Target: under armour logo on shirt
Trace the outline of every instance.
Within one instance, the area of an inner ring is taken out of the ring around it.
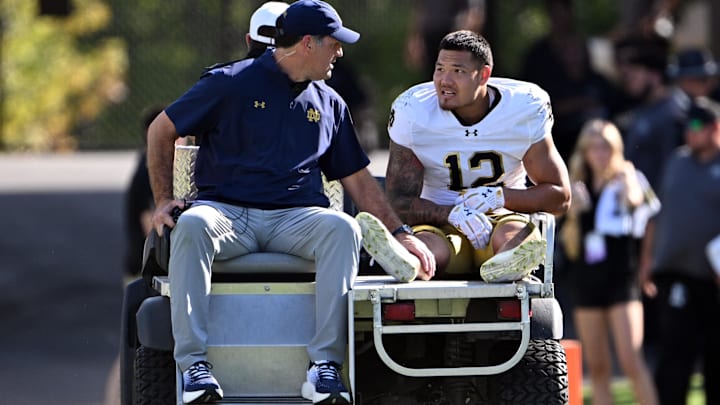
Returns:
[[[468,137],[469,137],[471,133],[476,137],[477,135],[478,137],[478,133],[477,129],[472,130],[466,129],[465,132],[465,136]]]

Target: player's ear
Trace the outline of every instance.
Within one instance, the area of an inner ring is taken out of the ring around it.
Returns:
[[[483,84],[487,82],[489,79],[491,75],[492,71],[492,67],[488,65],[483,65],[481,69],[480,68],[481,79]]]

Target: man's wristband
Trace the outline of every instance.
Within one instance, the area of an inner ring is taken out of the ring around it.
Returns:
[[[392,232],[392,236],[396,236],[401,233],[406,233],[411,235],[415,235],[412,229],[409,225],[405,224],[404,224]]]

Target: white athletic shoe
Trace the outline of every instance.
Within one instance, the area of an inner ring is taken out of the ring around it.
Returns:
[[[301,395],[306,399],[311,400],[313,404],[324,405],[348,405],[352,403],[349,392],[344,386],[340,372],[340,365],[334,362],[328,361],[320,361],[311,364],[307,372],[307,380],[303,384],[301,391]]]
[[[364,248],[383,269],[387,273],[399,281],[405,282],[409,282],[415,279],[418,273],[420,266],[420,262],[418,258],[412,254],[396,240],[380,220],[366,212],[361,212],[357,214],[356,219],[360,225],[362,232]]]
[[[519,245],[509,250],[498,253],[483,263],[480,268],[480,274],[484,281],[489,282],[505,282],[521,280],[535,270],[544,259],[546,251],[546,241],[533,239],[531,240],[526,240]]]
[[[188,404],[209,403],[221,400],[223,397],[223,391],[215,378],[210,371],[212,367],[207,361],[200,361],[195,363],[187,370],[183,372],[183,403]]]

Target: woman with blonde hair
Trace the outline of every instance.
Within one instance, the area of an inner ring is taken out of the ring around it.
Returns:
[[[574,321],[583,349],[584,357],[592,385],[592,403],[596,405],[613,404],[610,386],[612,371],[610,336],[623,373],[631,380],[637,401],[644,405],[657,405],[657,394],[642,353],[643,331],[643,312],[638,281],[638,247],[648,218],[659,210],[659,203],[643,174],[624,158],[622,137],[617,127],[609,121],[594,119],[584,124],[569,163],[569,172],[572,183],[573,201],[562,229],[562,238],[567,256],[572,261],[570,277],[574,299]]]

